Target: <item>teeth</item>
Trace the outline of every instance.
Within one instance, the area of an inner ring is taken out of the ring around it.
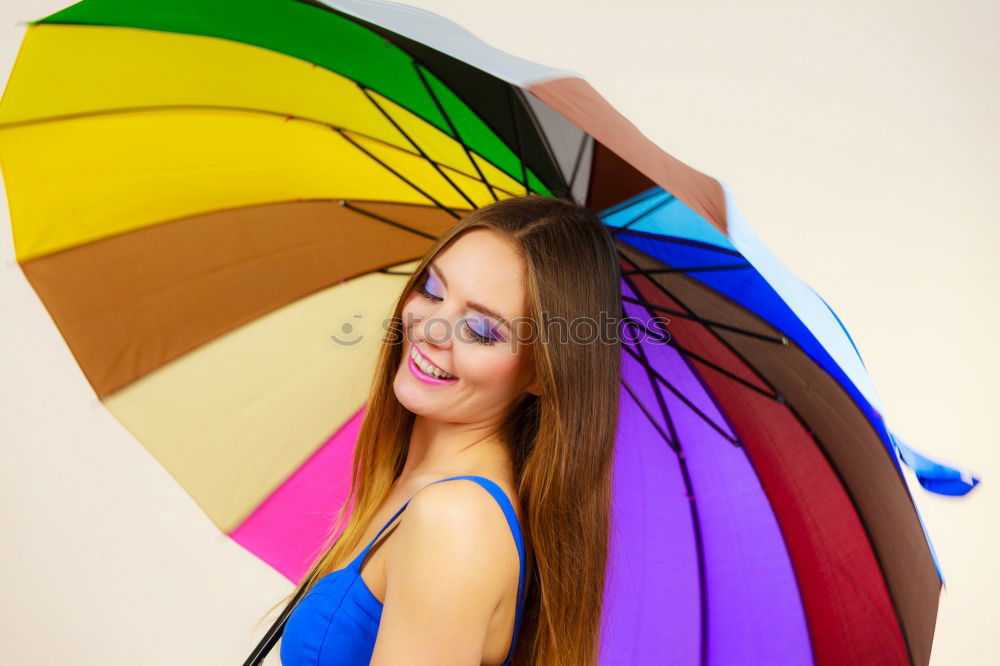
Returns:
[[[411,356],[418,367],[426,374],[441,378],[454,378],[454,376],[444,372],[431,365],[420,356],[415,347],[411,347]]]

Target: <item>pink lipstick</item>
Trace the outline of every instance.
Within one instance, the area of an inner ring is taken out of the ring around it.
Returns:
[[[458,377],[448,378],[441,378],[429,375],[423,372],[417,365],[412,356],[412,350],[407,356],[407,366],[411,373],[418,379],[428,384],[438,385],[455,383]],[[420,353],[418,349],[416,353]],[[411,350],[414,348],[411,345]]]

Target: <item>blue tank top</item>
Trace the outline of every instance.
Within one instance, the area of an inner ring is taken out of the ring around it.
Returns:
[[[383,605],[370,590],[361,576],[361,567],[370,548],[409,504],[409,499],[379,531],[369,544],[345,567],[322,576],[301,599],[287,619],[281,640],[280,659],[282,666],[368,666],[373,653]],[[496,483],[484,477],[466,475],[442,479],[431,484],[456,479],[470,479],[485,488],[501,506],[513,535],[519,554],[520,568],[514,628],[510,647],[502,666],[509,666],[517,638],[524,603],[525,565],[524,545],[517,516],[508,497]]]

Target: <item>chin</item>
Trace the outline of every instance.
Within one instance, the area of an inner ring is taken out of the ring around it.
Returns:
[[[395,396],[402,406],[415,414],[429,416],[437,404],[428,404],[432,400],[427,394],[422,384],[417,380],[411,377],[407,377],[404,373],[408,373],[408,369],[404,368],[397,375],[394,381],[393,388]]]

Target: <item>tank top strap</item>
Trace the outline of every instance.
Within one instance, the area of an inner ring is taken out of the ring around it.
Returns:
[[[375,536],[357,556],[352,564],[356,564],[363,562],[367,553],[383,533],[396,519],[406,508],[412,499],[412,497],[406,501],[382,527]],[[443,479],[431,483],[431,484],[456,478],[466,478],[464,477],[450,477],[447,479]]]
[[[503,666],[510,664],[518,636],[524,602],[524,594],[526,570],[525,559],[525,550],[522,533],[516,513],[510,500],[504,491],[493,481],[482,476],[464,475],[450,478],[457,479],[468,479],[476,482],[489,492],[494,499],[501,507],[513,536],[518,551],[520,566],[514,630],[512,636],[511,644]],[[450,480],[451,479],[443,479],[434,483]]]
[[[510,500],[500,486],[493,481],[485,477],[473,475],[459,475],[432,482],[428,485],[456,479],[466,479],[475,481],[487,491],[501,507],[513,536],[518,551],[520,567],[514,630],[510,647],[504,665],[509,664],[512,657],[517,638],[522,617],[526,571],[524,542],[518,519]],[[383,526],[376,535],[360,553],[352,564],[357,565],[364,561],[366,554],[384,532],[406,508],[413,498],[409,498]]]

